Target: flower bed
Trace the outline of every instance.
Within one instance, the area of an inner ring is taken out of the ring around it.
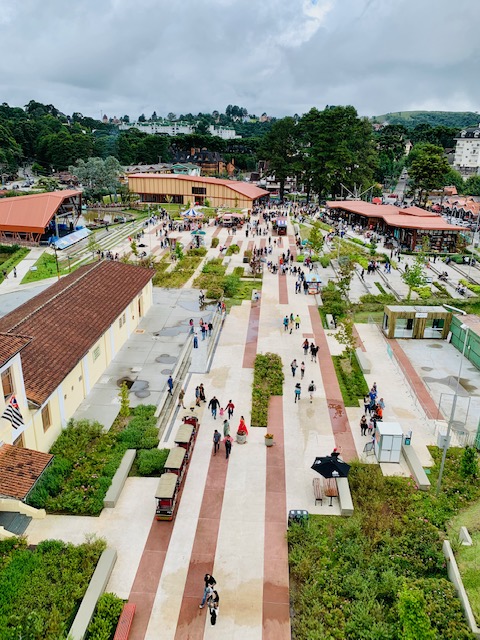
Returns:
[[[158,444],[158,432],[156,426],[155,405],[141,405],[132,410],[133,417],[126,426],[123,421],[117,421],[108,432],[104,432],[101,423],[85,421],[71,421],[55,442],[50,451],[55,456],[52,463],[45,471],[28,497],[28,504],[48,511],[81,515],[97,515],[103,510],[103,500],[126,449],[144,450],[157,448]],[[152,460],[146,461],[146,475],[150,475],[153,467],[155,473],[159,473],[163,467],[158,453],[156,460],[157,466],[152,467]]]
[[[348,519],[312,516],[306,525],[292,525],[288,532],[292,615],[292,634],[297,640],[350,639],[450,638],[457,639],[472,639],[452,584],[448,580],[442,550],[442,544],[448,520],[464,506],[480,497],[480,488],[468,478],[462,478],[460,460],[463,450],[449,449],[440,495],[418,491],[412,479],[383,476],[378,466],[353,463],[349,476],[349,483],[355,508],[354,515]],[[435,487],[442,450],[430,447],[435,463],[430,477]]]
[[[86,590],[105,545],[104,541],[98,540],[76,546],[56,540],[48,540],[41,543],[33,550],[28,548],[26,540],[22,538],[11,538],[0,542],[0,627],[2,640],[16,640],[23,638],[30,640],[60,640],[66,637],[79,604]]]
[[[358,400],[368,394],[369,388],[364,377],[355,354],[352,354],[351,360],[345,356],[332,356],[333,362],[344,403],[346,407],[359,407]]]
[[[268,407],[270,396],[275,395],[283,396],[283,388],[284,376],[282,366],[282,361],[279,355],[272,353],[258,354],[255,359],[254,368],[254,376],[252,388],[252,407],[251,422],[252,426],[266,427],[268,420]]]

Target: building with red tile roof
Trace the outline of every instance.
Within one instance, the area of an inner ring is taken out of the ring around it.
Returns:
[[[150,174],[140,173],[127,176],[130,191],[138,194],[143,202],[152,202],[159,203],[172,202],[182,205],[192,204],[204,205],[207,200],[211,206],[229,208],[252,209],[255,203],[268,198],[269,192],[251,183],[210,177],[184,175],[176,174]]]
[[[433,212],[416,207],[399,208],[393,205],[378,205],[362,201],[331,201],[326,203],[329,209],[330,215],[336,216],[352,224],[378,232],[395,239],[400,245],[412,250],[421,247],[423,236],[428,236],[431,249],[443,252],[454,252],[460,241],[460,234],[463,230],[456,226],[450,224],[441,216]]]
[[[4,444],[0,448],[0,498],[11,498],[23,501],[34,486],[40,476],[53,459],[53,455],[29,449],[17,447],[12,445]]]
[[[62,428],[71,417],[121,347],[136,328],[141,318],[152,304],[152,278],[156,271],[114,261],[100,261],[83,266],[0,319],[0,371],[4,393],[0,397],[0,417],[10,396],[15,393],[25,424],[23,429],[13,429],[8,421],[0,419],[0,440],[13,443],[20,435],[24,436],[23,444],[33,449],[47,451]]]

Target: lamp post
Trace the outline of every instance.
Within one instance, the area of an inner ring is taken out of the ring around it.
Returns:
[[[473,244],[475,248],[475,240],[478,232],[480,219],[480,211],[477,215],[477,219],[475,229],[473,235]],[[469,281],[471,271],[473,255],[470,255],[469,263],[469,267],[467,273],[467,278]]]
[[[469,328],[466,324],[462,324],[460,328],[465,331],[464,342],[460,363],[455,391],[452,404],[452,407],[449,420],[444,444],[442,457],[436,489],[436,495],[438,496],[440,492],[442,479],[445,463],[447,451],[449,443],[452,425],[454,420],[457,401],[463,362],[467,346],[469,332]]]
[[[60,275],[58,262],[57,249],[57,248],[54,243],[53,246],[55,258],[56,263],[57,279],[60,280]]]

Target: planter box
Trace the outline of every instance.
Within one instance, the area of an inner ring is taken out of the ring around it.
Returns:
[[[269,447],[273,446],[274,442],[274,439],[272,438],[266,438],[265,436],[264,441],[265,439],[265,444],[268,448]]]
[[[247,440],[247,436],[246,435],[242,435],[236,434],[236,442],[239,444],[245,444]]]

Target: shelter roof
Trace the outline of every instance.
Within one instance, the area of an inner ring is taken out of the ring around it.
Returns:
[[[12,335],[5,333],[0,333],[0,368],[4,365],[28,344],[31,342],[31,338],[18,335]]]
[[[29,449],[14,446],[7,444],[3,444],[0,448],[0,496],[14,499],[24,500],[44,470],[50,463],[53,458],[53,455]]]
[[[225,186],[240,194],[252,199],[256,199],[270,194],[269,192],[254,185],[246,182],[236,181],[231,180],[200,176],[194,176],[178,174],[149,174],[139,173],[130,175],[129,178],[147,178],[155,180],[167,179],[174,180],[184,180],[204,184],[215,184]]]
[[[65,277],[41,293],[0,319],[0,331],[12,335],[27,335],[33,339],[25,346],[22,355],[22,366],[27,398],[39,405],[43,404],[69,373],[133,300],[151,280],[156,271],[112,261],[102,261],[86,265]]]
[[[58,191],[7,198],[0,199],[0,230],[9,231],[42,233],[59,208],[65,200],[71,197],[80,195],[82,191],[76,190],[64,190]]]

